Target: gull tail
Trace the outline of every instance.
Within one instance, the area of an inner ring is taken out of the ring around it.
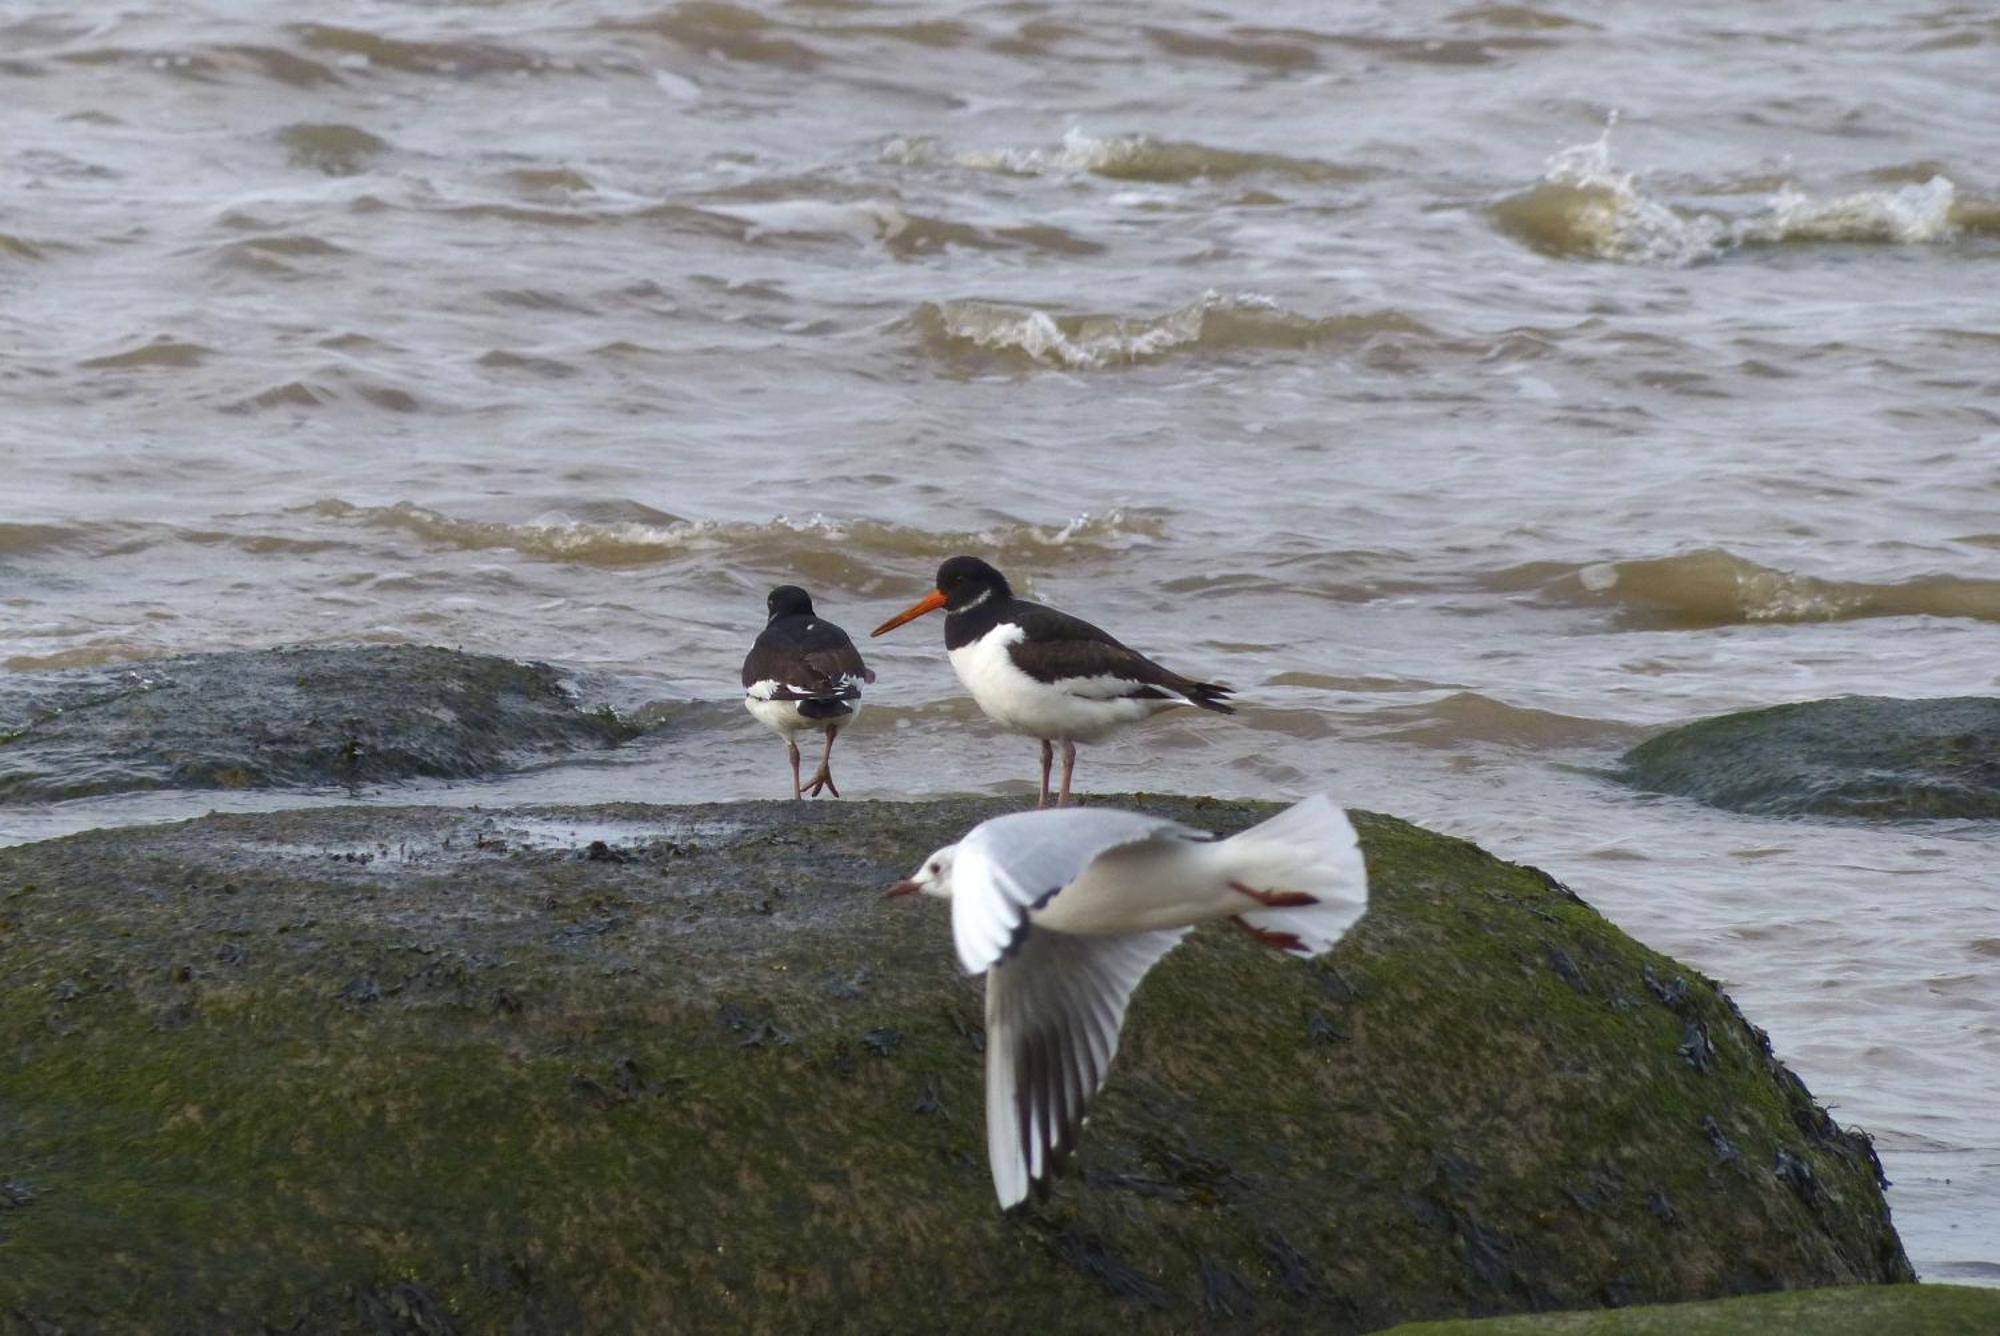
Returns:
[[[1238,917],[1255,930],[1294,939],[1296,953],[1311,958],[1331,949],[1367,909],[1367,872],[1354,829],[1345,812],[1323,794],[1307,798],[1266,821],[1219,843],[1215,851],[1224,858],[1224,872],[1239,888],[1286,903],[1243,911]]]

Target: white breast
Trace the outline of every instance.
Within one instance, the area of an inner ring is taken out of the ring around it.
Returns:
[[[1094,741],[1118,729],[1181,703],[1179,699],[1135,698],[1122,694],[1131,690],[1130,684],[1116,678],[1071,678],[1043,684],[1019,668],[1009,655],[1009,647],[1023,640],[1025,633],[1019,625],[1002,623],[976,641],[948,652],[953,669],[985,714],[1010,731],[1051,740]]]

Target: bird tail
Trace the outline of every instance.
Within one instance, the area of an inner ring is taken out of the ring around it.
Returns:
[[[1235,714],[1235,707],[1227,701],[1234,693],[1234,688],[1214,683],[1190,683],[1182,688],[1182,693],[1192,703],[1202,708],[1225,714]]]
[[[1367,872],[1354,829],[1346,813],[1322,793],[1308,798],[1260,824],[1220,842],[1216,850],[1225,856],[1225,870],[1230,879],[1255,892],[1286,898],[1305,895],[1310,901],[1245,911],[1238,916],[1254,928],[1296,939],[1298,953],[1311,958],[1329,950],[1366,911],[1368,898]]]

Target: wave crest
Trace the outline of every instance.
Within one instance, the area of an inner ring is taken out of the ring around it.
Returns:
[[[1154,139],[1144,135],[1097,137],[1072,127],[1055,148],[969,150],[953,154],[931,139],[895,139],[880,151],[885,161],[919,166],[947,162],[966,168],[1020,175],[1094,175],[1114,180],[1172,183],[1263,174],[1307,181],[1352,181],[1366,178],[1366,171],[1315,159],[1214,147],[1197,143]]]
[[[1733,624],[1805,622],[1922,615],[2000,621],[2000,581],[1939,574],[1888,584],[1827,580],[1767,567],[1723,549],[1710,548],[1663,558],[1611,561],[1571,568],[1542,584],[1542,595],[1551,602],[1614,607],[1629,624],[1695,629]]]
[[[1990,202],[1962,198],[1951,179],[1935,174],[1922,181],[1821,199],[1788,186],[1771,195],[1762,208],[1741,216],[1673,206],[1645,192],[1634,173],[1615,170],[1610,163],[1610,126],[1596,141],[1563,149],[1550,158],[1544,178],[1532,188],[1494,204],[1488,212],[1497,227],[1536,250],[1557,257],[1682,266],[1713,260],[1743,248],[1790,244],[1861,244],[1926,245],[1949,241],[1962,232],[1992,230],[1998,212]]]
[[[1146,363],[1190,347],[1211,351],[1264,348],[1305,349],[1331,343],[1360,343],[1381,335],[1429,334],[1429,328],[1413,318],[1394,311],[1315,319],[1288,310],[1257,294],[1225,295],[1210,291],[1197,301],[1154,319],[1101,314],[1060,315],[1038,308],[969,299],[925,304],[914,317],[926,351],[951,362],[982,354],[1077,370]]]
[[[328,519],[408,531],[430,544],[461,549],[507,549],[549,560],[605,567],[648,566],[724,552],[752,567],[797,565],[801,559],[838,549],[852,565],[856,554],[889,558],[926,557],[938,559],[966,551],[994,554],[1001,560],[1035,561],[1066,552],[1115,552],[1149,544],[1163,536],[1163,523],[1155,513],[1117,509],[1079,515],[1059,524],[1009,523],[977,531],[936,531],[866,519],[842,519],[815,514],[802,517],[780,516],[766,522],[688,520],[630,504],[619,508],[637,516],[627,520],[581,520],[556,512],[521,523],[469,520],[404,501],[386,506],[358,506],[336,498],[310,505],[309,512]]]

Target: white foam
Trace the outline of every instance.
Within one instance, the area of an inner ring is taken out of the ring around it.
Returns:
[[[1211,290],[1196,301],[1150,321],[1091,315],[1072,322],[1074,333],[1067,332],[1048,311],[977,301],[948,302],[938,307],[946,334],[988,349],[1015,349],[1046,365],[1083,370],[1144,361],[1200,340],[1208,315],[1224,310],[1265,312],[1279,309],[1270,298],[1257,294],[1223,295]]]
[[[1789,185],[1770,197],[1764,208],[1733,218],[1714,212],[1679,210],[1643,192],[1634,173],[1619,171],[1611,166],[1610,137],[1617,120],[1614,114],[1596,140],[1564,148],[1549,158],[1543,183],[1575,189],[1585,196],[1571,220],[1575,234],[1594,258],[1680,267],[1711,260],[1743,247],[1794,242],[1920,245],[1949,240],[1956,232],[1952,217],[1957,193],[1954,183],[1941,175],[1921,184],[1819,199]]]
[[[1594,197],[1595,203],[1585,207],[1574,222],[1596,258],[1682,266],[1718,256],[1728,247],[1727,229],[1720,219],[1704,216],[1684,218],[1670,207],[1642,193],[1633,174],[1614,170],[1610,164],[1610,134],[1615,125],[1615,115],[1595,141],[1562,149],[1548,160],[1545,183],[1570,187]]]
[[[892,203],[873,199],[850,203],[809,200],[787,200],[748,204],[710,205],[708,211],[747,223],[746,242],[770,235],[845,235],[862,242],[893,240],[910,226],[910,217]]]
[[[1892,191],[1867,191],[1820,201],[1788,187],[1773,197],[1768,214],[1742,221],[1737,227],[1737,240],[1743,244],[1784,241],[1861,242],[1919,245],[1949,240],[1957,231],[1951,217],[1957,193],[1954,183],[1941,175],[1919,185],[1906,185]]]
[[[1105,139],[1090,136],[1076,126],[1065,131],[1060,145],[1055,148],[973,150],[956,155],[955,161],[960,165],[982,170],[997,170],[1021,175],[1082,174],[1115,169],[1146,149],[1148,141],[1142,137],[1128,136]]]

